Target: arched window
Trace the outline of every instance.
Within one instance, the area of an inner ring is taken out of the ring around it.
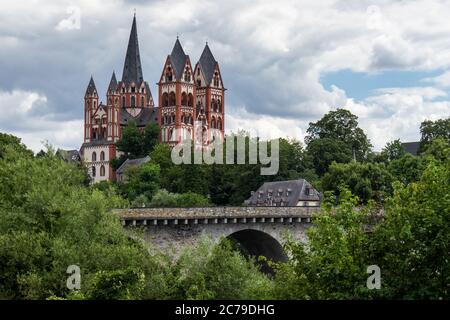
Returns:
[[[92,166],[92,177],[95,177],[96,175],[96,167],[94,166]]]
[[[166,73],[166,82],[172,81],[173,76],[172,75],[172,71],[170,67],[168,67]]]
[[[100,156],[100,160],[103,161],[105,160],[105,155],[104,151],[101,151]]]
[[[184,79],[186,82],[190,82],[191,80],[191,76],[189,68],[186,68],[185,71],[185,75]]]
[[[135,96],[132,96],[131,99],[131,107],[135,107],[136,105],[136,100]]]
[[[163,107],[168,107],[169,105],[169,98],[167,93],[163,93],[162,98],[162,103]]]
[[[181,104],[182,106],[186,106],[187,104],[187,96],[185,92],[183,92],[182,95]]]
[[[96,108],[97,104],[96,100],[95,102],[94,100],[94,110]]]
[[[217,101],[218,108],[218,112],[221,113],[222,113],[222,105],[220,100]]]
[[[141,98],[141,107],[143,108],[145,105],[145,100],[143,95]]]
[[[93,162],[97,160],[97,157],[96,152],[93,152],[92,155],[92,160]]]
[[[125,96],[123,96],[122,99],[122,107],[125,107]]]
[[[218,72],[215,72],[214,77],[214,86],[218,87],[219,85],[219,77]]]
[[[190,92],[188,96],[188,101],[187,105],[190,107],[194,106],[193,105],[193,96]]]
[[[100,168],[100,176],[105,176],[105,167],[102,165]]]
[[[217,128],[221,130],[222,130],[222,120],[223,119],[219,118],[217,124]]]
[[[175,94],[172,90],[172,92],[170,92],[169,97],[169,106],[175,106],[176,103]]]
[[[200,87],[201,85],[201,81],[199,78],[197,81],[197,86]]]

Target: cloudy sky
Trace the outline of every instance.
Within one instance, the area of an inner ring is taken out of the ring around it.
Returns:
[[[120,78],[133,14],[135,8],[144,78],[150,83],[155,100],[157,92],[156,84],[166,57],[171,50],[177,35],[195,65],[207,40],[219,63],[226,88],[226,131],[243,129],[263,137],[289,136],[302,140],[309,122],[319,120],[327,111],[341,107],[347,108],[360,117],[360,124],[369,136],[376,150],[380,150],[388,141],[399,138],[404,142],[418,140],[420,122],[426,119],[434,120],[450,116],[450,1],[349,0],[281,1],[143,1],[106,1],[16,0],[3,4],[0,13],[0,131],[18,135],[33,150],[38,151],[45,139],[58,148],[79,148],[82,142],[83,98],[91,73],[103,100],[113,69]]]

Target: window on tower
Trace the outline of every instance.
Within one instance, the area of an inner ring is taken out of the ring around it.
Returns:
[[[95,166],[92,166],[92,177],[95,177],[96,175],[96,170]]]
[[[214,77],[214,86],[218,87],[219,85],[219,77],[218,72],[215,72]]]
[[[97,157],[96,152],[93,152],[92,155],[92,160],[94,163],[97,159]]]
[[[172,81],[172,71],[170,67],[167,68],[166,77],[166,82],[168,82]]]
[[[162,96],[162,103],[163,107],[168,107],[169,105],[169,97],[167,93],[164,93]]]
[[[135,107],[136,105],[136,101],[135,96],[132,96],[131,99],[131,107]]]
[[[186,68],[185,71],[185,76],[184,80],[187,82],[190,82],[191,80],[191,76],[189,68]]]
[[[170,92],[169,97],[169,106],[175,106],[176,103],[175,92],[171,91],[173,92]]]
[[[125,96],[123,96],[122,99],[122,107],[125,108]]]
[[[105,155],[104,151],[101,151],[100,156],[100,160],[103,161],[105,160]]]
[[[100,168],[100,176],[105,176],[105,167],[102,165]]]

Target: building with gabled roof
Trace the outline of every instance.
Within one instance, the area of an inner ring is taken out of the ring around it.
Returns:
[[[207,42],[199,60],[193,69],[189,56],[185,52],[179,39],[177,38],[171,53],[167,56],[159,82],[159,99],[158,116],[161,129],[161,141],[173,145],[187,138],[195,140],[194,127],[194,122],[201,124],[201,128],[195,128],[195,133],[203,136],[212,129],[216,129],[223,137],[224,131],[224,96],[225,90],[220,73],[219,65],[212,54]],[[205,143],[209,143],[209,137]]]
[[[149,162],[151,157],[147,156],[146,157],[134,159],[126,159],[122,164],[116,171],[116,180],[119,182],[123,182],[127,179],[126,178],[125,174],[127,169],[131,167],[138,167],[145,163]]]
[[[251,206],[290,206],[319,207],[322,199],[322,195],[307,181],[304,179],[298,179],[296,180],[265,182],[257,191],[252,191],[251,196],[248,200],[245,201],[245,204]]]
[[[115,180],[116,176],[110,162],[119,155],[116,149],[116,143],[122,135],[122,128],[133,122],[142,130],[150,123],[156,123],[161,127],[160,141],[173,145],[188,136],[194,139],[194,120],[201,120],[203,132],[209,129],[219,129],[223,135],[224,127],[224,90],[217,61],[214,58],[207,43],[194,71],[189,56],[185,52],[178,37],[171,52],[167,57],[158,85],[159,108],[155,106],[149,84],[144,78],[140,55],[136,19],[134,15],[127,47],[121,81],[117,80],[114,70],[108,85],[105,104],[99,100],[99,95],[93,77],[90,78],[84,97],[84,141],[80,151],[83,160],[94,183],[103,180]],[[180,132],[177,137],[173,132]]]

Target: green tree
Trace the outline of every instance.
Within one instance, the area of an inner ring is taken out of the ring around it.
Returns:
[[[116,143],[117,149],[125,154],[126,158],[138,158],[146,156],[150,153],[159,141],[159,126],[153,123],[149,123],[142,132],[137,126],[136,122],[130,121],[126,127],[122,131],[122,136]]]
[[[145,196],[147,199],[151,199],[156,192],[159,188],[160,172],[160,168],[158,164],[148,162],[138,166],[131,166],[126,169],[125,174],[125,181],[119,185],[121,190],[122,194],[126,195],[127,199],[131,201],[135,200],[135,198],[141,195]]]
[[[32,157],[34,153],[30,150],[22,143],[20,138],[4,133],[0,133],[0,159],[6,157],[7,155],[11,157]]]
[[[430,142],[423,153],[424,156],[430,156],[439,161],[443,162],[450,158],[450,141],[440,137],[437,137]]]
[[[450,183],[450,162],[448,158],[444,164],[431,162],[425,170],[419,181],[405,185],[397,183],[395,187],[394,195],[385,208],[385,216],[382,222],[376,226],[370,243],[371,259],[382,269],[382,288],[379,295],[391,299],[450,299],[450,260],[449,256],[450,244],[450,192],[448,187]]]
[[[44,299],[50,297],[88,297],[94,283],[94,276],[101,271],[117,271],[133,268],[149,275],[157,264],[149,257],[145,247],[125,234],[118,218],[109,212],[111,208],[119,208],[125,206],[127,202],[116,195],[106,194],[95,188],[89,188],[84,185],[84,172],[78,167],[64,162],[52,152],[43,157],[11,157],[7,155],[0,159],[0,297],[4,299]],[[78,265],[81,269],[83,277],[80,295],[70,293],[66,286],[67,276],[66,272],[68,265]]]
[[[325,173],[332,162],[343,163],[347,163],[351,161],[352,157],[352,150],[346,143],[342,141],[329,138],[319,138],[311,141],[308,145],[308,153],[311,158],[311,161],[315,169],[317,175],[321,176]]]
[[[366,203],[370,200],[374,200],[377,202],[382,202],[386,197],[390,195],[392,191],[391,189],[392,177],[383,163],[368,163],[350,162],[352,163],[344,164],[332,163],[329,168],[327,173],[322,177],[322,188],[326,191],[332,191],[337,196],[339,195],[339,191],[342,186],[347,187],[352,193],[358,197],[360,202]]]
[[[394,180],[400,181],[406,185],[412,182],[418,181],[426,166],[428,162],[426,158],[420,157],[415,157],[408,153],[402,157],[398,159],[394,160],[389,163],[387,167],[389,171],[392,175]]]
[[[261,273],[252,261],[245,258],[238,251],[234,251],[230,242],[225,239],[218,245],[214,245],[209,239],[204,238],[200,243],[195,246],[184,251],[171,269],[171,273],[167,275],[173,285],[168,292],[169,299],[263,299],[270,298],[271,291],[271,283],[267,276]]]
[[[421,138],[420,142],[421,146],[420,149],[422,152],[426,150],[427,146],[430,144],[433,139],[438,138],[442,138],[450,142],[450,118],[445,119],[441,119],[434,121],[429,120],[422,122],[420,128]]]
[[[406,153],[399,139],[395,140],[387,143],[385,147],[383,149],[381,153],[381,155],[387,159],[389,161],[399,159],[405,155]]]
[[[286,242],[285,249],[292,258],[287,262],[275,265],[276,274],[274,284],[274,296],[278,299],[354,299],[366,297],[370,294],[366,286],[367,276],[366,272],[367,264],[364,251],[368,241],[368,236],[365,231],[365,226],[370,212],[369,208],[358,210],[354,209],[357,202],[356,198],[352,197],[350,192],[344,189],[341,191],[340,204],[334,209],[326,202],[322,208],[322,212],[314,217],[314,226],[307,230],[309,243],[297,242],[291,239]]]
[[[149,205],[153,207],[200,207],[209,206],[210,204],[207,198],[201,195],[194,193],[190,192],[181,194],[171,193],[164,189],[160,189],[153,197],[150,202]]]
[[[358,117],[345,109],[337,109],[326,114],[318,121],[314,123],[310,123],[305,140],[308,146],[312,141],[325,138],[334,140],[338,140],[344,143],[351,150],[355,152],[356,159],[360,161],[364,160],[367,156],[372,146],[364,131],[358,127]]]

